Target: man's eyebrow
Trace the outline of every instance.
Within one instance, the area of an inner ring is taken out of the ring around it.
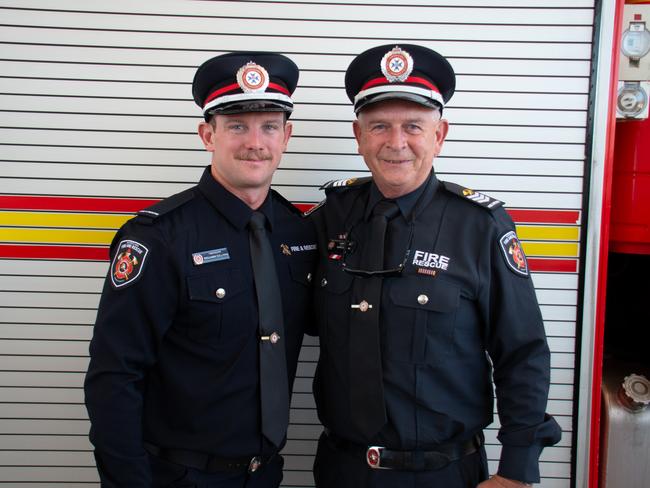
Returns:
[[[366,123],[389,123],[393,122],[393,119],[389,117],[373,117],[371,116],[366,119]],[[427,117],[421,116],[417,116],[402,121],[401,123],[420,123],[425,121]]]

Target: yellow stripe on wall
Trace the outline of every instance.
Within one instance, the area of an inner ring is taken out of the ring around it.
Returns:
[[[110,244],[116,231],[112,230],[83,230],[47,229],[15,228],[0,228],[0,241],[7,243],[44,243],[55,244],[96,244],[106,245]]]
[[[107,229],[118,229],[128,220],[133,216],[129,215],[94,214],[76,213],[31,212],[6,212],[0,212],[0,226],[44,227],[84,228]]]
[[[579,246],[578,243],[537,242],[522,242],[522,246],[524,251],[527,256],[546,257],[578,257]]]
[[[523,240],[554,240],[575,241],[579,241],[579,227],[575,226],[548,226],[526,225],[517,225],[516,228],[518,237]]]

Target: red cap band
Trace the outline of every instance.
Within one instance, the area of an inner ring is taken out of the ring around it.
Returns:
[[[211,93],[204,101],[204,107],[210,102],[216,98],[226,93],[237,90],[241,89],[238,83],[234,83],[220,88]],[[290,91],[283,86],[272,82],[267,87],[282,93],[290,97]]]

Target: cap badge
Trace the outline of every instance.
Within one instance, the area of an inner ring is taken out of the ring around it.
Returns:
[[[245,93],[249,93],[264,92],[269,84],[269,75],[265,68],[251,61],[250,61],[239,69],[236,75],[236,77],[238,84]]]
[[[389,82],[404,82],[412,72],[413,68],[413,60],[409,53],[396,46],[396,47],[384,55],[381,61],[381,71]]]

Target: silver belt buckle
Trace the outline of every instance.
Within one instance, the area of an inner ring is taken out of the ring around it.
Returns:
[[[248,471],[249,473],[253,473],[257,471],[260,467],[262,463],[261,457],[258,456],[254,456],[251,460],[249,464]]]
[[[377,469],[389,469],[391,468],[381,467],[381,453],[385,448],[381,446],[369,446],[366,452],[366,461],[370,468]]]

